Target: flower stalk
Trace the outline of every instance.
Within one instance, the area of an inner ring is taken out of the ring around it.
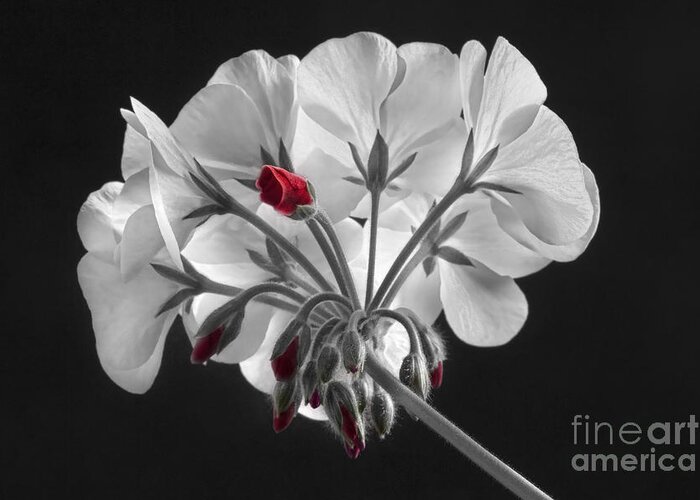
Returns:
[[[409,412],[425,424],[507,489],[523,500],[551,500],[553,499],[500,459],[486,449],[433,408],[394,377],[377,359],[371,351],[367,356],[365,366],[367,372],[377,384],[385,390],[389,395]]]

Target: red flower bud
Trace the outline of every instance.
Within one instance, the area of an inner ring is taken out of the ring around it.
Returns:
[[[340,409],[342,417],[341,431],[345,439],[346,452],[349,449],[353,451],[354,456],[350,455],[350,451],[348,453],[351,458],[357,458],[360,452],[364,450],[365,444],[357,427],[357,424],[352,414],[344,405],[340,405]]]
[[[443,361],[439,361],[436,368],[431,371],[430,376],[431,388],[435,389],[439,388],[442,384],[443,376]]]
[[[284,430],[289,426],[296,414],[296,406],[292,402],[288,408],[278,414],[273,414],[273,428],[276,433],[282,432]]]
[[[312,393],[309,399],[309,403],[311,407],[315,409],[318,408],[321,404],[321,397],[319,392],[316,388]]]
[[[297,355],[299,344],[299,337],[297,334],[293,339],[282,354],[271,360],[271,364],[276,380],[281,381],[285,381],[292,377],[296,371],[297,367]]]
[[[213,331],[207,336],[197,339],[193,348],[191,355],[191,363],[196,364],[202,364],[209,360],[216,353],[219,342],[224,331],[224,327],[220,326]]]
[[[305,178],[278,167],[268,165],[264,165],[256,182],[256,186],[260,192],[260,197],[261,201],[274,207],[276,211],[286,216],[292,215],[296,210],[299,205],[312,205],[314,201],[309,189],[308,182]]]

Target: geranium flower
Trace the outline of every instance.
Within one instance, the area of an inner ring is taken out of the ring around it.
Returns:
[[[550,262],[576,259],[596,232],[600,208],[594,176],[580,161],[570,133],[559,117],[542,105],[546,91],[530,62],[500,37],[484,75],[485,51],[478,42],[467,42],[459,58],[442,46],[418,42],[397,47],[378,34],[360,33],[320,44],[300,62],[294,55],[276,59],[262,51],[251,51],[220,66],[208,84],[186,104],[170,128],[140,102],[132,99],[133,111],[122,111],[127,124],[121,169],[126,183],[110,183],[89,197],[78,217],[79,232],[88,253],[78,266],[79,280],[92,314],[99,357],[109,376],[131,392],[143,392],[153,383],[171,321],[180,313],[192,344],[191,363],[237,363],[252,385],[271,396],[273,431],[285,431],[298,413],[328,421],[349,457],[355,459],[365,449],[370,428],[383,438],[390,432],[398,402],[521,497],[544,497],[539,490],[444,421],[425,401],[442,384],[446,354],[442,338],[432,325],[442,309],[456,336],[479,347],[508,343],[527,318],[527,301],[514,280],[543,268]],[[364,229],[348,215],[369,217]]]
[[[498,37],[485,72],[486,51],[479,42],[471,41],[464,45],[460,58],[460,75],[464,121],[473,134],[473,158],[480,159],[496,146],[498,153],[492,165],[484,172],[470,171],[472,183],[488,190],[493,199],[494,210],[505,228],[515,236],[522,231],[516,230],[510,219],[519,219],[526,230],[546,244],[561,245],[580,239],[593,225],[594,211],[590,191],[594,191],[594,181],[590,175],[591,190],[587,189],[585,176],[572,135],[562,120],[543,104],[546,97],[546,89],[530,62],[503,38]]]
[[[329,155],[346,167],[344,177],[355,183],[365,183],[363,177],[372,173],[359,174],[349,144],[353,146],[357,160],[367,166],[379,133],[386,143],[387,155],[387,171],[384,175],[387,196],[382,197],[382,208],[413,192],[443,195],[451,185],[465,142],[464,122],[460,118],[461,105],[459,96],[458,63],[456,56],[443,46],[426,43],[410,43],[397,48],[387,39],[377,34],[364,32],[325,42],[314,49],[303,59],[299,68],[299,91],[302,109],[314,121],[321,125],[339,144],[334,144],[327,136],[318,138],[319,147],[324,148]],[[365,216],[369,213],[369,196],[355,214]]]

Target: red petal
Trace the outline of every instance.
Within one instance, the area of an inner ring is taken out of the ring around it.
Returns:
[[[315,409],[319,407],[321,404],[321,398],[318,389],[315,389],[311,395],[309,402],[310,406]]]
[[[224,327],[220,326],[208,335],[204,337],[197,339],[193,348],[191,355],[191,362],[194,364],[201,364],[206,362],[209,358],[215,354],[221,337],[224,331]]]
[[[297,367],[297,354],[299,343],[299,337],[295,336],[282,354],[271,360],[271,366],[276,379],[279,381],[285,381],[292,377],[296,371]]]
[[[443,378],[443,362],[439,361],[437,366],[430,374],[430,379],[432,388],[435,389],[439,388],[442,384]]]
[[[264,165],[256,182],[256,187],[261,191],[260,198],[262,202],[271,205],[279,212],[286,216],[293,214],[298,205],[308,205],[313,203],[313,199],[309,193],[307,180],[303,177],[278,167],[268,165]]]

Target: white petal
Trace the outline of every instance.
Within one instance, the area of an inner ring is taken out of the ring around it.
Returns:
[[[538,271],[551,262],[546,258],[541,256],[517,241],[502,229],[497,218],[492,211],[489,197],[483,194],[464,195],[442,219],[443,227],[455,216],[464,212],[468,213],[464,223],[458,232],[444,243],[459,250],[464,254],[480,262],[498,274],[518,278]]]
[[[129,392],[136,394],[143,394],[151,387],[159,370],[161,364],[163,351],[167,334],[176,316],[177,315],[171,312],[163,323],[159,339],[153,352],[145,363],[135,368],[129,369],[121,369],[115,368],[109,364],[109,357],[104,355],[106,354],[98,348],[98,357],[105,372],[117,385]]]
[[[463,47],[460,56],[460,78],[462,102],[463,106],[464,118],[468,131],[474,128],[477,120],[483,93],[484,79],[484,72],[486,57],[486,50],[480,42],[473,40],[466,43]]]
[[[407,332],[399,323],[393,322],[382,339],[381,347],[378,351],[378,356],[385,366],[395,377],[399,377],[400,368],[403,360],[408,354],[410,350],[410,343]]]
[[[92,314],[92,320],[98,350],[102,364],[121,371],[135,369],[147,363],[156,349],[161,336],[167,331],[166,325],[173,320],[172,314],[163,314],[156,317],[156,313],[163,303],[176,292],[178,286],[156,274],[152,269],[146,268],[137,276],[127,283],[123,282],[119,268],[110,262],[103,260],[95,254],[89,253],[78,264],[78,279],[84,295]]]
[[[112,209],[114,201],[122,190],[123,184],[119,182],[110,182],[103,185],[101,189],[90,194],[80,210],[77,219],[77,229],[82,242],[85,249],[91,252],[102,252],[109,255],[115,250],[116,243],[112,219]]]
[[[382,133],[389,146],[390,162],[395,168],[403,158],[419,150],[418,148],[433,142],[444,135],[440,130],[459,117],[461,110],[458,73],[458,58],[445,47],[437,44],[423,43],[411,43],[399,47],[398,54],[405,63],[405,74],[400,84],[387,98],[382,110]],[[416,168],[415,163],[410,169]]]
[[[276,146],[278,140],[266,136],[262,117],[250,97],[240,87],[233,85],[217,84],[204,87],[183,107],[171,128],[173,134],[201,164],[221,168],[245,170],[252,167],[259,168],[262,162],[260,152],[261,146],[270,151],[271,146]]]
[[[147,205],[140,208],[130,216],[125,226],[120,245],[121,272],[125,281],[132,279],[144,266],[148,265],[159,250],[163,247],[164,243],[154,211],[153,205]]]
[[[266,256],[264,237],[258,230],[240,218],[229,215],[219,216],[215,215],[196,229],[183,251],[183,255],[192,262],[197,270],[214,281],[231,286],[245,287],[265,281],[274,276],[257,266],[250,258],[248,251],[252,250]]]
[[[300,101],[305,112],[322,126],[345,142],[351,142],[355,144],[363,158],[367,157],[377,131],[380,127],[379,109],[391,89],[397,71],[397,56],[395,46],[387,39],[377,34],[362,32],[340,39],[331,39],[314,48],[301,62],[298,73]]]
[[[500,36],[493,49],[485,75],[483,94],[478,116],[475,137],[476,158],[498,144],[503,147],[516,138],[528,128],[536,114],[538,108],[546,98],[546,88],[531,63],[515,48]]]
[[[153,167],[149,169],[149,186],[155,214],[163,240],[172,260],[178,267],[182,267],[180,255],[181,250],[185,245],[192,231],[200,221],[196,219],[183,219],[186,215],[209,202],[196,188],[189,179],[180,176],[168,168],[159,152],[152,147]]]
[[[280,61],[273,58],[267,52],[260,50],[253,50],[230,60],[220,66],[207,85],[230,84],[240,87],[250,98],[257,108],[269,137],[266,145],[275,145],[274,150],[268,150],[272,154],[278,154],[276,145],[282,138],[287,148],[291,148],[297,109],[296,100],[296,69],[300,61],[294,56],[287,56]],[[239,122],[239,126],[245,122]]]
[[[502,277],[477,264],[477,267],[450,264],[441,260],[439,266],[441,281],[440,294],[448,323],[456,335],[466,343],[478,346],[497,346],[507,343],[516,335],[523,325],[528,313],[527,302],[523,293],[511,278]]]
[[[144,169],[148,168],[150,161],[150,141],[130,125],[127,123],[123,145],[123,151],[121,161],[121,169],[123,178],[127,180],[134,174]]]
[[[134,113],[145,131],[148,138],[160,154],[168,168],[174,172],[183,175],[192,170],[193,164],[190,154],[183,150],[177,142],[168,128],[159,117],[136,99],[131,98]]]
[[[151,199],[149,183],[149,169],[145,168],[131,175],[126,181],[121,191],[114,201],[111,217],[114,228],[116,233],[120,238],[129,217],[141,207],[151,204]],[[150,142],[149,144],[149,166],[150,164]]]
[[[427,193],[437,196],[442,196],[452,187],[460,170],[467,135],[464,121],[458,117],[449,122],[441,128],[436,130],[438,138],[426,145],[417,144],[417,155],[412,165],[392,183],[408,192]]]
[[[304,176],[310,180],[316,192],[316,203],[326,211],[331,220],[335,222],[344,219],[349,216],[367,192],[366,188],[349,182],[342,178],[347,176],[360,177],[357,171],[353,172],[335,158],[316,148],[297,168],[297,173]]]
[[[395,204],[386,210],[382,212],[379,222],[380,226],[397,231],[406,232],[410,232],[412,227],[417,228],[423,221],[435,198],[424,194],[414,193],[400,202]]]
[[[501,226],[515,239],[535,252],[549,259],[562,262],[572,261],[578,257],[586,248],[596,232],[600,216],[600,202],[598,190],[593,173],[585,165],[581,164],[587,191],[592,202],[593,210],[593,219],[591,225],[584,235],[571,243],[560,245],[550,245],[542,241],[529,231],[510,204],[502,202],[497,199],[492,199],[492,208]]]
[[[502,194],[514,208],[528,229],[545,243],[556,244],[569,243],[583,236],[590,226],[593,219],[593,209],[590,197],[587,191],[575,144],[570,132],[562,120],[545,106],[541,106],[535,121],[525,133],[500,151],[494,165],[482,176],[481,181],[497,183],[518,191],[523,194]]]

